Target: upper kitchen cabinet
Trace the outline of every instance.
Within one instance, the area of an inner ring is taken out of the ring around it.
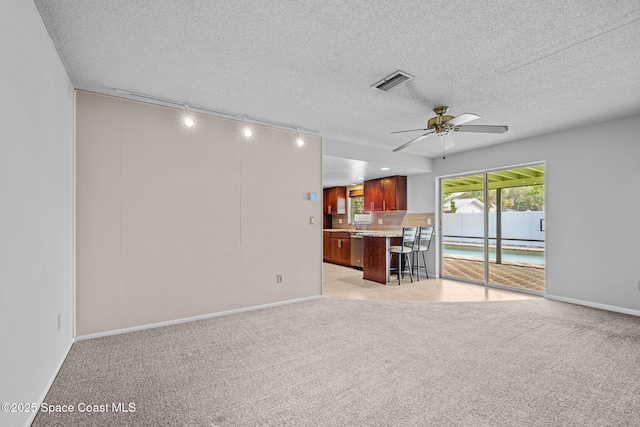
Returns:
[[[346,214],[346,187],[334,187],[330,188],[324,189],[324,214]]]
[[[407,176],[391,176],[378,179],[365,181],[364,184],[364,207],[365,211],[380,211],[403,210],[407,209]]]

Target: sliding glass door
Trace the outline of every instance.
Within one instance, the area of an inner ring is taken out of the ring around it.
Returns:
[[[442,195],[442,213],[441,217],[443,234],[442,239],[442,275],[477,282],[485,282],[485,257],[484,194],[484,174],[461,176],[441,181]],[[459,191],[463,187],[466,191]]]
[[[544,165],[532,165],[510,169],[489,171],[477,174],[449,177],[439,180],[442,198],[441,223],[441,269],[443,277],[454,278],[491,286],[518,289],[526,292],[541,293],[545,292],[545,244]]]

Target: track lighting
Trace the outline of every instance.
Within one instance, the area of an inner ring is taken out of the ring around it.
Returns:
[[[204,107],[191,105],[191,110],[195,110],[199,113],[234,120],[243,120],[247,123],[260,124],[274,128],[289,130],[293,130],[297,133],[301,130],[306,133],[313,134],[318,134],[319,130],[314,130],[302,128],[286,124],[258,118],[244,117],[235,113],[214,110]],[[172,100],[142,93],[138,93],[114,87],[114,91],[119,95],[132,99],[141,99],[146,102],[150,102],[154,104],[173,107],[185,107],[185,118],[183,123],[188,127],[195,126],[195,121],[190,117],[190,121],[187,120],[187,113],[189,109],[184,102]]]
[[[299,132],[300,130],[297,126],[296,128],[295,141],[297,145],[297,146],[302,147],[305,143],[304,139],[302,137]]]
[[[189,128],[194,126],[195,123],[193,119],[189,114],[189,110],[187,105],[185,105],[185,112],[184,125]]]

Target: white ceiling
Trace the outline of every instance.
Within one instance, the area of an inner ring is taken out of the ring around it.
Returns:
[[[392,160],[392,150],[420,133],[389,134],[393,131],[424,127],[435,106],[448,105],[453,116],[469,111],[482,117],[472,124],[509,125],[506,134],[455,134],[456,145],[451,154],[640,112],[640,3],[636,0],[605,2],[582,0],[514,2],[510,0],[483,1],[365,0],[282,1],[140,0],[34,0],[75,88],[116,95],[117,88],[243,116],[254,117],[317,131],[328,140],[384,149]],[[380,169],[381,163],[362,164],[325,157],[325,182],[339,182],[330,175],[355,179],[356,170],[345,172],[342,168],[364,168],[365,173]],[[416,77],[385,93],[369,87],[398,69]],[[443,153],[435,138],[427,138],[402,151],[415,156],[438,157]]]

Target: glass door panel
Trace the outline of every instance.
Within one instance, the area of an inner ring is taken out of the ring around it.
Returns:
[[[499,186],[494,190],[496,203],[493,210],[489,212],[490,253],[488,265],[488,283],[540,292],[545,292],[545,240],[544,223],[545,219],[544,200],[544,179],[529,179],[531,185],[517,186],[514,182],[493,181],[489,172],[489,186]],[[532,174],[542,174],[545,168],[541,165],[531,169]],[[497,173],[508,173],[513,171],[498,171]]]
[[[545,246],[544,165],[534,165],[444,179],[441,180],[442,207],[441,218],[442,242],[441,260],[442,276],[476,282],[491,286],[505,287],[543,293],[545,289]]]
[[[468,175],[442,181],[442,256],[441,263],[443,276],[483,283],[485,282],[484,219],[484,175]]]

